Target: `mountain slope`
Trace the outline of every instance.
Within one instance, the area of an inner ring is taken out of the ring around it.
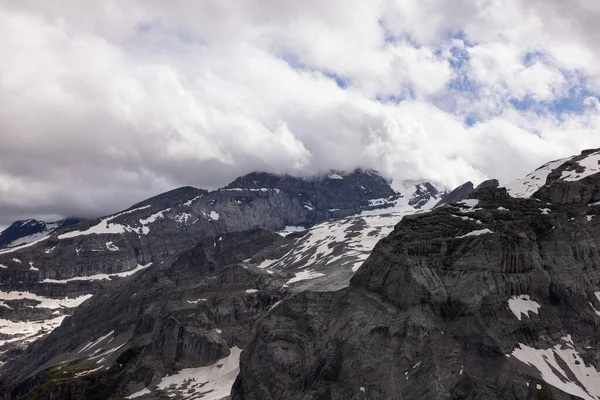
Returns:
[[[189,187],[180,188],[154,197],[139,203],[122,212],[57,230],[31,243],[0,251],[0,302],[0,361],[11,360],[28,344],[47,334],[85,300],[113,285],[116,279],[132,275],[192,248],[201,240],[229,233],[261,228],[273,231],[300,226],[308,227],[325,220],[359,213],[364,210],[374,211],[393,205],[398,196],[384,179],[372,171],[357,170],[349,174],[333,174],[312,179],[305,179],[256,173],[240,178],[225,188],[211,192]]]
[[[522,194],[528,192],[485,187],[473,192],[470,199],[418,215],[404,217],[388,237],[379,242],[372,253],[352,279],[350,287],[333,293],[307,291],[294,296],[271,311],[258,323],[256,337],[241,355],[241,370],[232,393],[233,400],[268,399],[539,399],[600,399],[600,357],[597,331],[600,320],[600,249],[597,244],[600,233],[597,186],[600,182],[596,159],[600,153],[594,149],[563,163],[554,163],[544,182],[526,199]],[[528,190],[532,187],[530,174],[525,185]],[[542,199],[553,199],[552,205]],[[534,177],[541,179],[539,170]]]
[[[13,396],[28,393],[54,393],[66,390],[70,392],[83,388],[93,391],[97,389],[96,385],[114,379],[111,373],[120,354],[139,348],[140,324],[145,324],[148,318],[142,309],[162,311],[153,316],[153,327],[175,322],[183,336],[177,336],[177,346],[187,346],[186,331],[198,331],[194,321],[201,317],[197,308],[204,306],[216,307],[208,315],[209,320],[221,312],[222,303],[211,303],[204,284],[198,282],[212,282],[212,292],[221,296],[231,292],[230,281],[217,278],[225,271],[244,288],[242,298],[272,299],[253,312],[258,317],[268,311],[265,307],[307,287],[317,290],[335,290],[348,285],[350,278],[378,240],[388,234],[404,214],[417,211],[399,200],[413,198],[406,194],[402,199],[396,195],[389,200],[390,210],[404,210],[383,215],[388,209],[375,209],[376,205],[365,202],[366,214],[343,219],[323,222],[309,229],[293,228],[294,233],[283,232],[253,255],[245,247],[242,240],[267,234],[259,231],[246,231],[240,235],[233,233],[205,239],[193,249],[219,253],[210,257],[215,265],[203,279],[199,269],[180,269],[181,265],[191,262],[200,267],[203,254],[197,250],[185,251],[179,257],[171,256],[144,269],[123,281],[107,285],[94,297],[76,309],[73,317],[54,331],[51,335],[35,344],[24,354],[6,365],[1,372],[4,392]],[[184,393],[181,388],[170,392],[161,386],[168,373],[184,374],[185,366],[199,368],[214,363],[217,357],[230,357],[225,350],[204,355],[204,347],[199,348],[200,353],[192,359],[176,351],[170,359],[174,363],[166,363],[159,345],[144,344],[144,351],[129,372],[121,374],[119,382],[110,393],[117,397],[139,391],[150,397],[167,393],[174,395]],[[225,330],[222,319],[216,319],[209,331],[219,328],[228,343],[220,349],[231,349],[232,358],[240,354],[237,349],[245,347],[254,333],[250,326],[235,322]],[[119,342],[113,358],[105,358],[100,369],[85,359],[81,362],[76,360],[98,349],[95,344],[78,353],[86,345],[103,337]],[[51,382],[54,371],[66,363],[71,368],[89,371],[80,376],[69,376],[61,380],[60,389]],[[245,333],[246,340],[231,340],[228,330]],[[163,282],[166,292],[157,292],[152,282]],[[254,192],[229,185],[227,192]],[[256,285],[257,279],[261,282],[279,282],[274,286]],[[261,188],[256,192],[263,193],[279,188]],[[187,310],[188,317],[182,318],[178,310]],[[203,336],[194,340],[206,344],[207,337]],[[123,331],[135,332],[129,336],[119,336]],[[323,207],[316,198],[311,203],[318,207]],[[237,373],[228,382],[228,393]],[[161,332],[157,343],[167,340]],[[148,365],[152,372],[138,364]],[[226,266],[236,261],[239,266]],[[223,259],[223,254],[235,257]],[[95,389],[88,387],[90,379]],[[239,297],[239,291],[230,294]]]
[[[20,221],[16,221],[3,231],[0,234],[0,248],[4,247],[17,246],[33,242],[47,236],[59,228],[66,227],[77,224],[83,221],[83,219],[75,218],[67,218],[62,220],[51,222],[38,221],[34,219]]]

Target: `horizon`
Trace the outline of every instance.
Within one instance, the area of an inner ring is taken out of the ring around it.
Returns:
[[[494,178],[505,183],[527,174],[548,161],[580,153],[583,149],[600,147],[600,81],[598,27],[593,22],[600,12],[591,0],[574,2],[510,0],[506,1],[435,0],[426,4],[392,0],[296,3],[255,0],[248,2],[132,2],[60,0],[52,6],[31,0],[16,2],[0,0],[0,141],[0,231],[16,220],[76,216],[106,215],[163,192],[184,186],[216,189],[253,170],[307,177],[333,170],[374,169],[395,182],[406,180],[432,181],[447,187]]]

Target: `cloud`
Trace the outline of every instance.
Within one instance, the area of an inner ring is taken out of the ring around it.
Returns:
[[[233,2],[90,1],[61,0],[52,4],[27,0],[0,4],[0,224],[24,217],[72,215],[91,216],[109,213],[159,192],[181,185],[215,188],[254,169],[305,176],[332,169],[376,168],[395,180],[425,178],[454,186],[466,181],[496,177],[504,181],[520,176],[543,162],[599,145],[597,88],[600,83],[596,37],[597,8],[581,0],[566,9],[563,2],[435,0],[419,1],[289,1],[257,0]]]

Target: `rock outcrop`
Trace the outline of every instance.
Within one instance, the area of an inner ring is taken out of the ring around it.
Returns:
[[[473,192],[474,188],[472,182],[468,181],[454,189],[442,197],[442,198],[439,202],[435,204],[433,208],[437,208],[442,206],[448,204],[460,201],[469,197],[469,195]]]
[[[353,277],[349,288],[334,293],[306,292],[295,295],[274,309],[259,322],[256,337],[241,355],[241,371],[232,392],[233,400],[272,399],[595,399],[600,398],[600,360],[598,328],[600,324],[600,219],[600,206],[594,204],[597,175],[584,175],[582,171],[562,166],[561,171],[576,171],[580,176],[577,186],[555,179],[558,173],[550,172],[547,183],[529,198],[512,198],[504,188],[481,188],[472,194],[473,198],[439,208],[429,213],[405,217],[388,237],[378,243],[371,255]],[[550,198],[558,202],[551,204],[543,203],[540,198]]]

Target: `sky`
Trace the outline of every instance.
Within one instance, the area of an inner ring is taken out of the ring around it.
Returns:
[[[506,182],[526,174],[545,162],[600,145],[600,40],[600,3],[593,0],[309,0],[178,0],[78,1],[0,0],[0,226],[31,217],[50,219],[68,215],[89,217],[111,213],[158,193],[183,185],[214,189],[246,173],[258,170],[304,176],[359,167],[374,168],[396,182],[406,179],[431,180],[451,188],[469,180],[476,183],[491,177]]]

